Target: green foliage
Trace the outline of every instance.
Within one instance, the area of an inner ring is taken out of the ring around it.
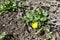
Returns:
[[[21,3],[21,2],[18,3],[14,0],[8,0],[4,2],[0,2],[0,15],[3,13],[11,11],[16,11],[16,9],[21,8],[25,8],[30,5],[28,3],[27,1]]]
[[[37,8],[36,10],[26,10],[25,13],[26,13],[24,17],[23,16],[24,21],[27,21],[25,22],[29,24],[29,25],[33,22],[38,22],[39,27],[42,27],[40,26],[45,25],[43,24],[49,20],[49,17],[47,11],[46,11],[42,9]]]
[[[45,26],[44,29],[45,32],[49,33],[50,32],[50,28],[47,26]]]
[[[0,34],[0,40],[4,40],[4,38],[6,34],[5,32],[4,32]]]
[[[5,33],[7,32],[3,32],[1,33],[0,34],[0,40],[15,40],[14,37],[13,37],[9,35]]]
[[[16,2],[13,0],[7,0],[9,1],[1,2],[0,3],[0,14],[3,13],[10,11],[15,11],[16,8],[17,10]]]
[[[21,8],[25,8],[30,5],[29,4],[27,1],[23,1],[25,2],[20,3],[22,2],[18,3],[18,7]]]

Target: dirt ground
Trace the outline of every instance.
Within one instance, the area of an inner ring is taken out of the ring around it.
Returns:
[[[39,33],[38,35],[34,36],[33,32],[35,31],[30,27],[25,26],[25,23],[21,21],[21,16],[22,18],[23,11],[19,11],[18,9],[18,12],[9,12],[5,14],[1,15],[0,16],[0,32],[5,32],[14,36],[15,40],[43,40],[44,38],[44,32]],[[50,26],[50,31],[54,31],[53,34],[53,36],[51,40],[58,40],[58,38],[60,35],[60,0],[26,0],[32,4],[31,8],[32,7],[35,8],[37,7],[41,7],[46,10],[47,10],[49,15],[51,18],[52,19],[48,22],[49,28]],[[15,0],[18,1],[24,1],[22,0]],[[0,0],[1,1],[6,1],[4,0]],[[47,7],[44,7],[45,6]],[[41,36],[41,34],[42,34],[42,35]]]

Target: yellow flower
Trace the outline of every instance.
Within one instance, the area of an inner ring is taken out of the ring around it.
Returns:
[[[32,23],[32,28],[36,29],[37,27],[38,29],[38,24],[39,23],[36,22]]]

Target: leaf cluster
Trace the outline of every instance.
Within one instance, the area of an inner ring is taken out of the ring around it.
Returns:
[[[0,40],[4,40],[4,38],[6,34],[7,33],[3,32],[1,33],[0,34]]]
[[[0,34],[0,40],[15,40],[15,39],[12,35],[8,34],[5,33],[7,32],[3,32],[1,33]]]
[[[26,24],[27,22],[30,26],[30,23],[34,22],[38,22],[39,27],[43,25],[45,24],[43,23],[46,23],[50,18],[48,15],[47,11],[46,11],[42,9],[38,8],[35,10],[26,10],[25,13],[26,13],[24,17],[23,18],[25,22],[26,20]]]
[[[7,0],[9,1],[1,2],[0,3],[0,14],[3,13],[10,11],[15,11],[16,8],[17,10],[16,2],[13,0]]]
[[[21,3],[21,2],[18,3],[14,0],[8,0],[4,2],[0,2],[0,14],[7,12],[11,11],[9,12],[14,11],[15,11],[19,8],[20,9],[21,8],[25,8],[29,5],[27,1]]]

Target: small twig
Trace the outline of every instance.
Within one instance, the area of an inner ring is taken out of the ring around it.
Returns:
[[[39,32],[40,34],[40,32],[43,28],[39,29],[35,34],[36,36]]]

